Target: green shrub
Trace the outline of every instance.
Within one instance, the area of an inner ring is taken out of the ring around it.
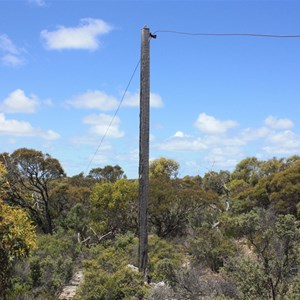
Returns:
[[[31,257],[25,262],[19,262],[14,271],[13,283],[7,298],[12,300],[19,299],[53,299],[62,286],[69,281],[73,274],[76,263],[79,253],[79,248],[75,239],[62,233],[58,233],[53,235],[39,235],[38,237],[36,250],[32,252]]]
[[[137,265],[137,257],[138,239],[131,233],[127,233],[123,235],[117,235],[115,241],[102,245],[97,246],[90,250],[90,258],[84,262],[85,273],[85,280],[77,296],[78,299],[89,300],[105,300],[132,299],[132,297],[139,299],[143,299],[150,287],[144,284],[144,278],[142,274],[132,269],[128,264],[132,264]],[[164,280],[171,282],[174,271],[181,261],[181,256],[175,246],[170,242],[163,240],[156,236],[149,236],[149,275],[155,280]]]
[[[157,262],[158,263],[154,266],[153,277],[154,279],[167,282],[172,286],[176,284],[176,270],[177,264],[173,260],[168,258],[165,258],[161,260]]]
[[[158,271],[159,265],[162,266],[162,264],[168,263],[170,265],[171,263],[173,267],[178,267],[183,260],[183,256],[177,246],[171,242],[163,239],[155,235],[149,235],[149,257],[148,268],[150,273],[153,273],[154,279],[158,280],[161,278]]]
[[[138,299],[142,299],[146,292],[144,285],[144,280],[142,274],[133,270],[128,266],[130,253],[130,249],[132,245],[130,241],[125,242],[126,238],[120,236],[115,243],[116,244],[107,247],[99,246],[91,250],[91,258],[84,263],[85,272],[84,270],[85,280],[77,295],[77,299],[88,300],[107,300],[130,299],[133,297],[137,297]]]

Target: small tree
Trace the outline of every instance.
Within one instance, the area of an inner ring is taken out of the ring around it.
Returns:
[[[25,148],[21,148],[13,152],[10,156],[7,154],[3,154],[2,157],[8,172],[7,177],[10,184],[10,188],[6,198],[13,204],[26,209],[32,217],[45,233],[53,233],[53,223],[50,206],[51,199],[49,192],[50,183],[54,180],[65,176],[65,173],[58,160],[53,158],[48,154],[44,154],[40,151]]]
[[[12,267],[16,259],[22,259],[28,256],[30,252],[35,246],[35,229],[24,210],[13,208],[5,204],[0,196],[0,267],[0,298],[6,294],[9,283],[10,275]],[[0,194],[5,195],[5,189],[9,186],[5,180],[5,167],[0,163]]]

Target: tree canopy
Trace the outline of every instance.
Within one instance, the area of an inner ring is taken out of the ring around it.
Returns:
[[[233,171],[221,170],[210,170],[205,174],[180,178],[179,165],[175,160],[164,158],[155,159],[150,164],[148,216],[149,248],[149,261],[146,279],[136,271],[138,246],[138,179],[127,179],[120,165],[110,165],[92,169],[86,177],[83,173],[70,177],[66,176],[58,160],[37,150],[21,148],[11,154],[3,153],[0,157],[0,208],[0,237],[2,294],[6,290],[6,300],[20,299],[53,299],[65,283],[71,279],[72,273],[76,268],[82,268],[86,279],[78,292],[77,299],[142,299],[146,300],[185,299],[230,300],[251,299],[275,299],[290,300],[299,298],[300,235],[299,230],[300,206],[300,156],[263,160],[253,157],[244,158]],[[158,286],[157,281],[163,281],[165,285]],[[144,283],[153,280],[153,285]]]

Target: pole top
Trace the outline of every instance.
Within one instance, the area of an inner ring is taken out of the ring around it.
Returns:
[[[147,25],[143,25],[145,26],[141,29],[144,30],[145,30],[149,32],[150,39],[151,38],[156,39],[157,37],[157,35],[156,34],[152,34],[150,31],[150,30]]]

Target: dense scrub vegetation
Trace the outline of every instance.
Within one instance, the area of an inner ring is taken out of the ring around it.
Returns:
[[[152,161],[150,167],[149,232],[149,247],[148,284],[140,273],[136,271],[138,247],[138,181],[128,179],[119,165],[92,169],[88,175],[80,174],[68,178],[58,160],[39,151],[23,148],[9,154],[4,152],[0,158],[0,299],[56,299],[63,286],[68,282],[77,268],[84,270],[85,280],[78,291],[77,299],[103,300],[132,299],[164,300],[171,299],[300,299],[300,232],[299,228],[300,210],[300,156],[295,156],[284,159],[273,158],[264,162],[252,157],[242,160],[233,171],[208,172],[203,176],[189,176],[178,178],[179,165],[176,161],[164,158]]]

